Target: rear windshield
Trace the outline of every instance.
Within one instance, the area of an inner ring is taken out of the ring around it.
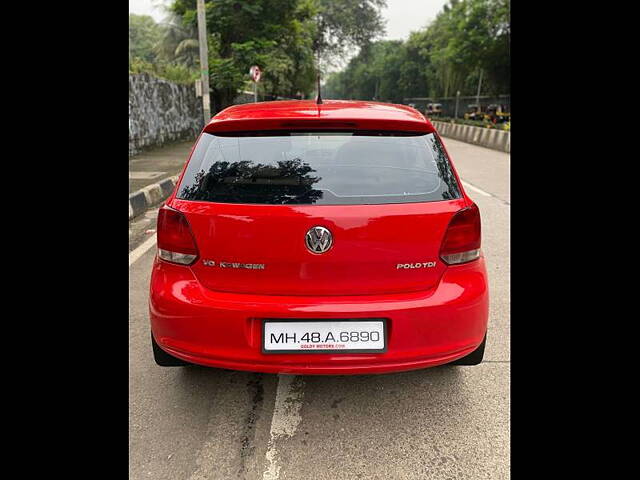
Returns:
[[[224,134],[202,134],[194,151],[178,191],[179,199],[225,203],[264,204],[303,204],[336,205],[404,203],[438,201],[460,198],[461,194],[442,145],[434,134],[409,134],[382,132],[285,132],[279,131]]]

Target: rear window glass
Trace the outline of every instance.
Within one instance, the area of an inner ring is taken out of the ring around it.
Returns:
[[[194,151],[178,191],[179,199],[225,203],[266,204],[307,204],[330,205],[406,203],[438,201],[460,198],[461,194],[442,145],[434,134],[408,134],[384,132],[283,132],[279,131],[224,134],[202,134]]]

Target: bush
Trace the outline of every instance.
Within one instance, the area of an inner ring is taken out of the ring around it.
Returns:
[[[132,57],[129,63],[129,73],[137,74],[142,73],[148,73],[155,76],[172,82],[178,84],[192,84],[198,77],[198,72],[179,64],[163,63],[152,63],[137,57]]]

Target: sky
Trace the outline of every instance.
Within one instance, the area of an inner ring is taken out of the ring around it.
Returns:
[[[387,31],[385,38],[389,40],[407,39],[410,32],[424,27],[431,22],[442,9],[444,5],[449,0],[387,0],[387,8],[382,11],[382,15],[387,21],[386,29]]]
[[[163,21],[165,15],[159,5],[166,5],[170,2],[166,0],[129,0],[129,13],[132,13],[140,15],[149,15],[157,22]]]
[[[437,14],[448,0],[387,0],[387,8],[382,11],[383,16],[387,21],[387,35],[383,38],[392,40],[399,39],[407,39],[410,32],[421,28],[427,25],[430,21],[434,20]],[[158,22],[164,20],[164,14],[162,10],[159,6],[168,4],[170,0],[129,0],[129,12],[132,13],[151,16]]]

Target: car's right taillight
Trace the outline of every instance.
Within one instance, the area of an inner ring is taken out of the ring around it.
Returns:
[[[168,207],[164,206],[159,209],[157,225],[157,233],[158,255],[163,260],[174,263],[185,265],[190,265],[197,259],[198,255],[197,247],[186,217],[181,213]]]
[[[449,224],[440,250],[440,258],[447,264],[451,265],[465,263],[478,259],[480,255],[481,235],[481,225],[479,209],[474,203],[473,205],[458,212],[454,215]]]

